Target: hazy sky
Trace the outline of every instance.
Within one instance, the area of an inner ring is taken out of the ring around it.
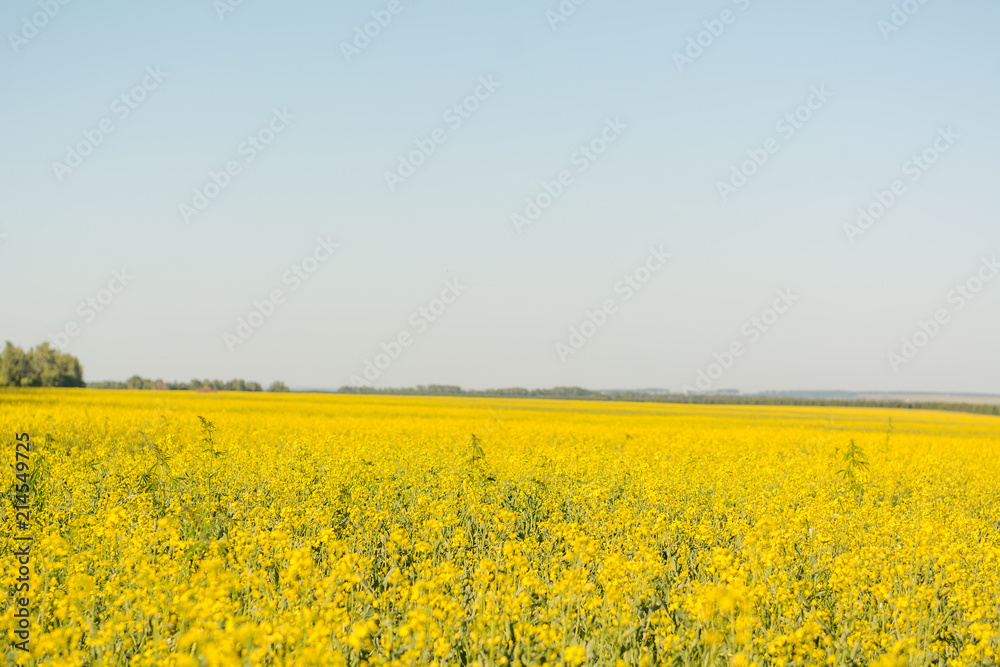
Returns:
[[[49,339],[82,359],[86,379],[237,377],[301,387],[333,387],[363,381],[382,387],[444,382],[469,387],[581,385],[592,388],[824,389],[1000,392],[1000,205],[996,199],[1000,149],[1000,6],[991,1],[754,0],[690,2],[376,0],[350,3],[183,0],[170,3],[10,0],[0,10],[0,91],[0,336],[26,348]]]

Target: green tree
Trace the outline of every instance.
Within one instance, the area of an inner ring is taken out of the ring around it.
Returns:
[[[84,387],[83,370],[78,358],[61,353],[46,342],[31,349],[26,353],[21,349],[8,341],[0,355],[0,386],[45,387]]]
[[[288,387],[284,382],[280,381],[274,381],[268,388],[268,392],[288,392],[290,391]]]
[[[0,355],[0,386],[12,386],[16,387],[21,386],[22,378],[28,377],[30,373],[27,363],[27,357],[21,349],[15,346],[9,341],[7,341],[4,349]]]

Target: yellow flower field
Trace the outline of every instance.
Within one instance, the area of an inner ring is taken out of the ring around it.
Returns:
[[[501,399],[66,390],[0,391],[0,438],[4,443],[4,597],[0,610],[5,664],[76,665],[798,665],[992,665],[1000,661],[1000,419],[962,414],[858,409],[666,405]],[[16,525],[15,435],[31,434],[30,651],[15,649]]]

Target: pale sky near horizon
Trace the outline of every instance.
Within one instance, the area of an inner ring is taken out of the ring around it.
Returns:
[[[126,377],[282,380],[294,387],[335,388],[358,379],[384,388],[446,382],[470,388],[573,385],[595,388],[1000,392],[1000,207],[995,196],[1000,168],[1000,7],[994,2],[724,0],[694,3],[567,1],[554,0],[471,3],[425,0],[375,0],[351,3],[184,0],[168,5],[81,0],[12,0],[0,8],[0,258],[0,338],[26,348],[50,340],[81,359],[88,382]],[[858,223],[859,208],[883,214]]]

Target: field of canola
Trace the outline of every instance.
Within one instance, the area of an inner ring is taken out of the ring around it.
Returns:
[[[859,409],[663,405],[523,400],[71,390],[0,391],[0,439],[4,444],[3,574],[5,595],[0,607],[4,664],[75,665],[782,665],[995,665],[1000,659],[1000,418],[957,414]],[[33,438],[31,653],[14,650],[14,438],[24,430]],[[852,440],[863,453],[843,462]]]

